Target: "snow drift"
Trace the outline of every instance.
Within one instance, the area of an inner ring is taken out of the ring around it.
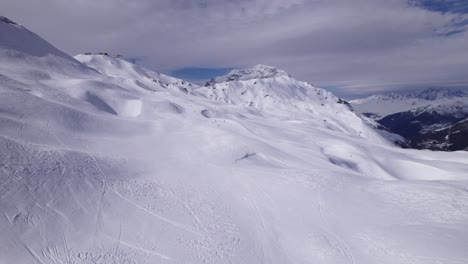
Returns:
[[[144,69],[120,58],[102,55],[79,55],[74,59],[59,52],[22,27],[1,18],[0,26],[0,108],[0,263],[322,263],[463,263],[467,261],[468,225],[468,154],[464,152],[443,153],[400,149],[385,140],[331,93],[294,79],[280,70],[264,66],[236,71],[235,76],[218,78],[204,88]],[[42,45],[48,49],[46,56],[28,50]],[[19,42],[27,38],[27,47],[7,44]],[[10,35],[12,30],[19,30],[18,35]]]

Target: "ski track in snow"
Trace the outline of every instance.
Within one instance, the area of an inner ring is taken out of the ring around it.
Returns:
[[[225,76],[214,79],[203,87],[145,69],[120,58],[104,55],[78,55],[75,61],[23,27],[0,21],[0,39],[0,77],[0,263],[39,264],[233,263],[428,264],[458,264],[468,262],[466,247],[468,243],[468,156],[466,152],[443,153],[400,149],[388,142],[333,94],[304,82],[297,81],[283,71],[263,65],[244,70],[236,70]]]
[[[324,228],[325,232],[332,236],[338,243],[349,260],[351,264],[356,264],[355,258],[354,257],[347,243],[336,234],[333,232],[333,228],[330,224],[324,212],[323,211],[323,206],[321,200],[320,192],[321,184],[323,184],[319,181],[316,186],[315,189],[315,195],[317,203],[319,214],[324,223]]]
[[[159,215],[148,210],[134,202],[115,191],[111,189],[110,189],[112,193],[113,193],[122,199],[139,209],[150,215],[155,217],[160,220],[169,224],[175,227],[179,228],[197,235],[201,235],[200,233],[184,225]]]

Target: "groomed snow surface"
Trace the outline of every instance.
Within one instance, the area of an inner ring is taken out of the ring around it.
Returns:
[[[299,263],[362,264],[386,263],[463,264],[468,262],[468,153],[406,150],[393,146],[334,96],[326,91],[293,79],[287,74],[264,76],[265,65],[234,73],[249,75],[233,79],[218,79],[204,88],[147,70],[116,57],[101,55],[79,55],[74,59],[44,44],[41,39],[21,26],[0,20],[0,263],[80,264],[137,263]],[[11,36],[29,44],[16,45]]]

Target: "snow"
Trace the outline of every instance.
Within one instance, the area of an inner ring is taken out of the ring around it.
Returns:
[[[284,76],[291,76],[287,72],[267,65],[259,64],[247,69],[235,69],[229,72],[227,75],[223,76],[216,77],[211,80],[207,83],[207,86],[212,85],[216,83],[220,83],[230,81],[243,81],[257,79],[265,79]]]
[[[462,118],[468,114],[468,96],[466,101],[454,101],[449,103],[451,104],[441,104],[431,105],[424,107],[413,109],[412,110],[414,113],[419,114],[425,112],[433,114],[446,115],[451,115],[456,118]]]
[[[377,141],[387,144],[388,142],[375,133],[361,118],[351,111],[347,105],[337,102],[341,100],[326,90],[315,87],[307,83],[298,81],[292,78],[288,75],[283,75],[253,79],[244,78],[240,76],[239,80],[232,80],[203,87],[196,88],[193,94],[198,94],[219,102],[226,104],[231,104],[270,112],[273,111],[287,120],[296,115],[302,116],[306,113],[309,122],[321,127],[325,127],[330,130],[338,131],[352,135],[372,138]],[[244,71],[247,73],[253,72],[252,68]]]
[[[116,78],[128,85],[138,86],[137,89],[144,89],[152,91],[164,91],[170,89],[178,90],[184,92],[188,92],[197,86],[197,85],[172,77],[146,69],[127,61],[121,57],[115,56],[104,54],[82,54],[75,56],[75,59],[107,76],[115,77]]]
[[[468,94],[466,91],[454,89],[434,88],[430,88],[417,92],[397,93],[393,93],[385,95],[373,95],[366,98],[353,100],[350,102],[354,109],[361,113],[368,113],[377,114],[376,119],[379,119],[388,115],[412,110],[420,108],[440,108],[442,107],[455,109],[458,104],[466,104],[468,101]]]
[[[468,259],[468,152],[438,152],[401,149],[388,142],[361,118],[327,91],[293,79],[286,74],[250,75],[201,87],[147,70],[117,57],[100,55],[59,56],[50,50],[46,56],[40,58],[26,50],[3,45],[0,51],[0,144],[0,263],[338,263],[466,263]],[[1,22],[0,43],[5,41],[12,27],[18,26]],[[27,47],[41,46],[41,39],[31,39]],[[12,51],[23,55],[11,58]]]
[[[6,18],[0,16],[0,30],[2,37],[0,44],[0,49],[4,50],[13,51],[20,51],[29,55],[36,56],[40,56],[53,55],[63,57],[70,57],[57,49],[34,33]]]

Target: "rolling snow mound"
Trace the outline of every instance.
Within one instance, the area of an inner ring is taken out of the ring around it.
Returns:
[[[383,263],[431,263],[457,264],[468,262],[468,152],[449,153],[400,149],[387,141],[338,98],[324,90],[294,79],[280,70],[264,66],[233,72],[237,77],[221,78],[204,88],[148,70],[117,57],[102,55],[80,55],[72,59],[24,28],[1,18],[0,26],[0,263],[80,264],[143,263]]]

